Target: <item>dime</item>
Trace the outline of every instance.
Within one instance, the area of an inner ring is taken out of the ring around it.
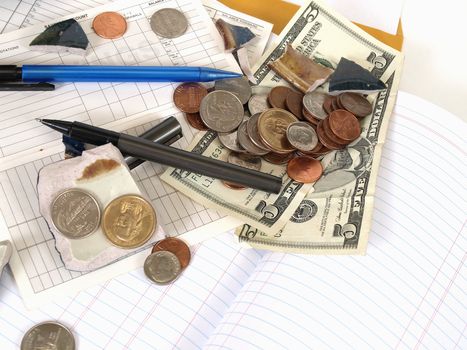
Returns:
[[[277,86],[273,88],[272,88],[268,96],[268,101],[272,107],[277,108],[286,109],[286,98],[289,92],[294,91],[289,88],[284,86]]]
[[[188,246],[185,242],[180,239],[172,237],[168,237],[159,241],[153,246],[152,253],[159,251],[168,251],[176,255],[181,265],[181,269],[185,269],[188,266],[191,259],[191,254],[190,250]]]
[[[111,201],[104,210],[103,217],[103,224],[102,226],[104,233],[111,243],[119,247],[128,249],[138,247],[142,245],[150,239],[156,227],[156,215],[151,204],[139,195],[123,195]]]
[[[95,17],[92,23],[92,27],[96,34],[101,37],[107,39],[115,39],[121,37],[126,32],[127,28],[127,23],[124,17],[118,13],[114,12],[103,12]]]
[[[210,129],[206,126],[201,118],[199,113],[185,113],[186,118],[189,124],[194,128],[202,131],[208,130]]]
[[[259,116],[262,114],[258,113],[252,116],[247,122],[246,128],[247,130],[247,134],[250,140],[259,148],[265,151],[270,151],[270,149],[263,144],[259,135],[258,128],[258,122]]]
[[[236,130],[230,133],[218,133],[219,140],[222,145],[228,149],[235,152],[242,153],[247,151],[240,145],[240,144],[238,140],[238,130]]]
[[[287,167],[287,173],[289,177],[296,181],[304,183],[311,183],[317,181],[321,177],[323,170],[322,166],[320,161],[307,156],[300,156],[292,159],[288,162]]]
[[[39,323],[27,331],[24,336],[19,349],[23,350],[48,349],[75,350],[75,340],[73,335],[68,328],[57,322],[49,321],[47,322]]]
[[[201,101],[207,94],[207,89],[199,83],[190,82],[188,83],[184,83],[178,86],[174,91],[173,97],[174,103],[181,111],[188,113],[195,113],[199,112],[200,105]]]
[[[242,121],[244,116],[244,109],[242,104],[236,96],[230,92],[222,90],[217,90],[206,95],[201,102],[200,111],[200,115],[204,123],[211,129],[218,132],[230,132],[236,129]]]
[[[303,97],[303,105],[307,112],[309,112],[314,118],[322,120],[327,117],[327,113],[323,108],[323,104],[325,100],[328,95],[322,92],[316,91],[308,93]]]
[[[303,108],[302,105],[304,94],[301,93],[293,90],[291,90],[288,94],[286,98],[286,105],[287,109],[295,115],[298,119],[302,120],[304,119],[302,111]]]
[[[339,96],[339,101],[344,109],[355,115],[357,117],[363,117],[369,115],[372,111],[372,106],[370,102],[366,98],[360,94],[354,93],[346,92]]]
[[[261,162],[261,158],[257,156],[249,154],[242,154],[231,152],[228,156],[228,163],[234,164],[242,167],[258,171],[260,171],[262,163]]]
[[[187,19],[183,13],[173,8],[165,8],[155,12],[151,17],[150,22],[151,28],[155,34],[162,37],[171,39],[176,38],[184,34],[188,27],[188,23]]]
[[[249,137],[247,131],[247,122],[245,121],[239,126],[238,131],[238,140],[241,146],[249,153],[255,155],[263,155],[267,154],[270,150],[265,150],[256,146]]]
[[[277,108],[273,108],[264,112],[259,116],[258,123],[258,131],[262,142],[274,152],[277,153],[288,153],[294,151],[294,149],[287,140],[286,133],[287,127],[292,123],[298,121],[296,117],[290,112]]]
[[[96,199],[89,193],[80,189],[69,189],[57,195],[51,205],[51,215],[52,221],[57,230],[69,239],[77,239],[85,237],[91,234],[99,227],[101,215],[100,208]]]
[[[305,122],[296,122],[289,125],[286,132],[287,138],[290,144],[299,150],[304,152],[308,152],[312,150],[317,146],[318,142],[318,137],[313,127],[309,124]]]
[[[336,150],[344,148],[344,145],[337,143],[328,137],[324,131],[323,124],[324,121],[320,121],[317,128],[317,134],[320,142],[327,148],[331,150]]]
[[[294,154],[293,152],[282,154],[280,154],[271,152],[264,156],[263,155],[263,159],[270,163],[279,165],[287,163],[289,160],[293,158]]]
[[[149,255],[146,259],[144,263],[144,272],[147,277],[152,281],[158,284],[167,284],[175,280],[179,275],[181,271],[181,264],[179,260],[175,254],[169,251],[157,251]]]
[[[246,77],[239,77],[237,78],[223,79],[215,81],[215,90],[221,90],[228,91],[232,93],[237,96],[242,104],[246,104],[251,96],[251,87]]]
[[[329,127],[331,131],[336,137],[339,140],[349,143],[359,137],[361,132],[360,124],[357,118],[351,113],[345,110],[337,110],[332,112],[329,116]]]
[[[268,95],[264,94],[253,94],[250,98],[248,102],[248,108],[251,114],[253,115],[257,113],[261,113],[266,110],[270,108],[270,106],[268,100]]]

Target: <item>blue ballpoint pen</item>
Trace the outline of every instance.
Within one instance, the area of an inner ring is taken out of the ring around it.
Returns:
[[[24,65],[21,67],[14,65],[0,65],[0,82],[5,83],[15,83],[19,82],[28,83],[82,82],[203,82],[231,78],[240,77],[242,74],[206,67],[172,66],[103,66],[81,65]],[[4,87],[12,84],[3,84]],[[20,86],[20,84],[14,84],[14,86]]]

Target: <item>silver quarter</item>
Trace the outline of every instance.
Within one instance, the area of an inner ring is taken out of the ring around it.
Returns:
[[[270,152],[265,150],[258,147],[252,142],[247,133],[247,122],[244,122],[239,126],[238,131],[238,140],[241,146],[249,153],[253,155],[264,155]]]
[[[231,132],[237,128],[243,120],[244,114],[243,106],[239,99],[235,95],[230,92],[222,90],[214,91],[205,96],[201,102],[200,109],[200,116],[206,126],[215,131],[223,133]]]
[[[85,237],[94,232],[100,226],[101,211],[97,201],[92,195],[85,191],[80,189],[69,189],[59,193],[52,203],[51,208],[51,215],[53,223],[58,231],[68,238],[73,239],[77,239]]]
[[[325,93],[317,91],[313,91],[304,95],[303,100],[303,105],[305,109],[317,119],[321,120],[326,118],[328,114],[326,112],[323,108],[323,104],[325,99],[328,95]]]
[[[179,275],[181,271],[181,267],[180,262],[176,255],[168,251],[156,251],[147,257],[144,263],[144,272],[147,277],[152,281],[158,284],[167,284],[175,280]]]
[[[219,140],[222,145],[228,149],[232,151],[242,153],[247,151],[242,147],[238,141],[238,137],[237,130],[234,131],[230,133],[220,133],[218,134]]]
[[[178,10],[171,8],[165,8],[155,12],[151,17],[150,22],[151,28],[155,34],[162,37],[171,39],[179,37],[185,33],[188,27],[188,21],[184,14]]]
[[[222,90],[227,91],[232,93],[239,98],[242,104],[246,104],[251,96],[251,87],[246,77],[240,77],[238,78],[224,79],[215,81],[215,90]]]
[[[318,142],[318,137],[316,132],[310,124],[306,122],[294,122],[289,125],[286,132],[287,138],[290,144],[294,147],[300,151],[305,152],[311,151],[317,146]]]
[[[75,350],[75,340],[73,335],[69,329],[60,323],[51,321],[47,322],[39,323],[26,332],[22,340],[20,347],[21,350],[34,350],[38,349],[63,350]]]
[[[271,108],[268,101],[268,95],[266,94],[255,94],[250,97],[250,98],[248,102],[248,108],[251,114],[253,115],[257,113],[261,113],[266,110],[270,108]]]
[[[247,134],[250,139],[253,143],[254,145],[263,150],[269,152],[270,150],[269,148],[264,145],[260,138],[258,130],[258,119],[261,114],[262,113],[255,113],[247,122]]]
[[[239,153],[231,152],[228,157],[228,162],[242,167],[258,171],[260,171],[262,163],[261,159],[259,156],[251,155],[252,154]]]

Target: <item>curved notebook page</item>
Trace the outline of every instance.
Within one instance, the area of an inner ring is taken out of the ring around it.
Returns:
[[[465,294],[467,288],[465,277],[467,242],[466,214],[467,206],[465,147],[466,123],[435,106],[408,94],[400,93],[384,147],[375,197],[375,205],[367,257],[314,257],[277,253],[266,254],[236,298],[204,349],[303,349],[308,348],[331,349],[467,349]]]
[[[158,350],[178,348],[183,349],[198,349],[205,343],[245,281],[261,258],[261,254],[257,251],[240,248],[233,235],[225,234],[210,240],[194,248],[191,263],[176,282],[167,286],[158,286],[150,282],[144,275],[141,269],[120,276],[112,280],[79,293],[73,297],[63,298],[34,311],[27,311],[24,307],[14,282],[9,273],[4,273],[0,285],[0,350],[18,350],[20,343],[25,332],[36,323],[48,320],[56,320],[70,327],[75,336],[78,345],[77,349],[93,350],[102,349],[148,349],[157,348]]]

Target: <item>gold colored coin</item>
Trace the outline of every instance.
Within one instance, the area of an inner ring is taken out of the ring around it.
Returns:
[[[258,119],[258,130],[261,141],[275,153],[284,154],[294,151],[294,147],[287,141],[286,130],[290,124],[299,121],[292,113],[279,108],[271,108],[261,113]]]
[[[156,214],[151,204],[139,195],[123,195],[111,201],[104,210],[102,227],[105,234],[111,243],[121,248],[129,249],[138,247],[142,245],[150,239],[155,229],[156,223]]]

